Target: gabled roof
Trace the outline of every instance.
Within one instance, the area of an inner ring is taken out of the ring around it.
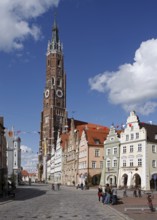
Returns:
[[[147,139],[149,142],[153,142],[157,143],[157,136],[156,138],[157,132],[157,125],[150,124],[142,122],[139,123],[141,129],[143,127],[146,129],[147,133]]]
[[[61,145],[63,150],[65,148],[67,141],[68,143],[69,134],[70,133],[62,133],[61,136]]]
[[[26,176],[24,177],[28,176],[29,176],[29,175],[28,171],[24,170],[21,171],[22,176]]]
[[[104,140],[106,140],[106,138],[109,132],[109,128],[104,126],[100,126],[99,124],[99,126],[94,124],[88,124],[88,125],[87,129],[85,129],[87,141],[88,141],[88,145],[102,145],[104,144]]]

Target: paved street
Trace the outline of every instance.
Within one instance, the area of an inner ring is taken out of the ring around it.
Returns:
[[[131,220],[128,217],[118,211],[114,210],[111,206],[105,206],[97,200],[97,189],[84,190],[76,189],[72,187],[64,187],[63,185],[59,191],[52,191],[50,185],[40,184],[35,184],[31,186],[21,186],[17,191],[15,200],[8,200],[4,201],[0,200],[0,220],[14,220],[20,219],[24,220],[31,219],[38,219],[40,220],[45,219],[62,220],[60,219],[69,220],[93,220],[97,219],[102,220]]]

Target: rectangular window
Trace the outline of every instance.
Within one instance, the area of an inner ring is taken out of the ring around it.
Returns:
[[[154,159],[152,162],[152,167],[155,168],[156,168],[156,161]]]
[[[126,146],[124,146],[123,149],[123,153],[126,153]]]
[[[135,139],[134,138],[134,134],[132,132],[131,134],[131,140]]]
[[[138,160],[138,166],[140,166],[141,168],[142,164],[142,159],[140,157]]]
[[[111,163],[109,159],[107,162],[107,168],[110,168]]]
[[[126,167],[126,160],[123,160],[123,167]]]
[[[155,153],[156,153],[156,146],[154,145],[152,145],[152,152]]]
[[[130,153],[133,153],[133,145],[131,145],[130,148]]]
[[[136,133],[136,139],[139,139],[139,133]]]
[[[103,169],[103,161],[100,161],[100,169]]]
[[[138,144],[138,152],[142,152],[142,144]]]
[[[113,148],[113,154],[116,155],[117,153],[117,148]]]
[[[92,168],[96,168],[96,161],[92,161]]]
[[[133,167],[133,159],[130,159],[130,167]]]
[[[100,155],[100,150],[99,149],[95,149],[95,157],[99,157]]]
[[[117,160],[115,160],[117,159],[113,160],[113,167],[117,167]]]
[[[129,139],[129,135],[126,135],[126,141],[130,140]]]
[[[108,148],[105,150],[107,151],[107,155],[110,155],[111,151],[111,150],[112,149]]]

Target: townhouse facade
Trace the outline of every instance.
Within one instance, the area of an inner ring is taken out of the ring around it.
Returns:
[[[52,150],[51,158],[50,161],[47,161],[47,166],[48,168],[50,163],[51,165],[50,171],[46,171],[51,173],[50,182],[57,183],[61,183],[67,185],[76,185],[87,182],[90,184],[98,184],[100,179],[101,172],[103,165],[103,143],[108,133],[108,128],[103,126],[98,126],[94,124],[90,124],[88,123],[75,120],[72,117],[68,132],[58,135],[57,141],[56,150]]]
[[[120,159],[119,161],[120,153],[120,139],[119,132],[117,132],[114,126],[111,126],[110,129],[109,134],[108,134],[106,139],[104,142],[104,162],[103,169],[101,174],[101,178],[100,185],[102,185],[104,187],[106,183],[110,184],[111,185],[117,185],[118,179],[119,165]]]
[[[100,183],[103,187],[107,182],[111,185],[115,185],[119,188],[123,187],[132,188],[140,187],[144,190],[157,189],[157,125],[146,123],[142,123],[139,119],[135,112],[136,111],[131,111],[126,123],[125,129],[123,131],[119,131],[120,135],[119,138],[115,131],[115,137],[110,135],[111,133],[114,134],[114,129],[115,128],[111,127],[109,134],[104,144],[104,167],[102,171],[101,181]],[[114,156],[117,151],[116,157]],[[114,144],[114,139],[116,141]],[[114,178],[112,177],[114,174]]]

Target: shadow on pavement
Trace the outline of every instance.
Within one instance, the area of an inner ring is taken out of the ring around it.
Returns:
[[[34,185],[29,187],[21,186],[18,188],[16,188],[15,193],[15,197],[11,195],[9,196],[7,195],[3,197],[0,197],[0,204],[4,203],[2,202],[12,201],[10,200],[22,201],[30,199],[41,196],[45,194],[46,194],[47,190],[43,190],[36,188],[36,186]],[[41,184],[40,187],[42,186]]]

